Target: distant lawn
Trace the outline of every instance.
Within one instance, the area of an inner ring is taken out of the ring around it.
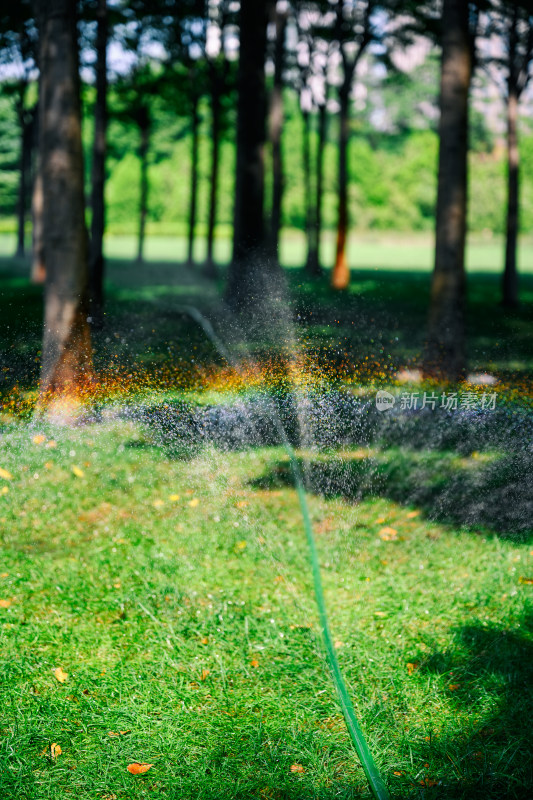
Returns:
[[[398,269],[431,270],[433,265],[433,235],[426,233],[397,233],[384,231],[380,232],[353,234],[349,245],[349,259],[352,269]],[[487,237],[474,233],[470,238],[467,250],[467,267],[470,272],[501,272],[503,267],[504,243],[501,236]],[[184,262],[187,256],[187,241],[185,237],[173,237],[165,235],[147,236],[145,254],[147,260]],[[301,231],[287,230],[282,234],[281,261],[287,266],[301,266],[305,258],[305,238]],[[136,256],[137,241],[135,235],[108,235],[106,239],[106,252],[109,258],[131,259]],[[519,269],[523,274],[533,273],[533,239],[524,237],[519,248]],[[328,230],[323,237],[323,261],[326,266],[333,264],[335,250],[335,235]],[[231,254],[231,238],[216,239],[215,258],[222,264],[227,263]],[[11,256],[15,249],[15,235],[0,233],[0,256]],[[206,257],[206,240],[200,237],[196,241],[195,256],[201,263]]]

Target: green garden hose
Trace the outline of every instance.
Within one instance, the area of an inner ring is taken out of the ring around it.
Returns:
[[[317,549],[307,501],[303,478],[298,461],[277,413],[274,421],[280,433],[283,445],[289,457],[303,520],[308,546],[313,579],[315,597],[318,609],[320,625],[328,662],[349,734],[362,765],[370,787],[376,800],[388,800],[388,792],[374,761],[357,719],[338,661],[329,628]],[[197,322],[223,358],[234,367],[238,368],[228,348],[215,332],[210,322],[194,306],[180,307]]]

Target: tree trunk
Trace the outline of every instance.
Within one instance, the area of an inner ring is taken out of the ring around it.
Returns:
[[[218,78],[215,74],[212,78],[211,103],[211,132],[212,138],[209,204],[208,223],[206,273],[208,277],[216,278],[217,270],[214,258],[214,236],[216,221],[218,194],[218,184],[219,164],[221,108],[220,99],[220,88]]]
[[[149,145],[149,119],[147,109],[141,106],[137,119],[139,127],[140,137],[139,155],[140,161],[140,190],[139,213],[139,224],[138,243],[137,262],[142,263],[144,259],[144,247],[146,220],[147,215],[148,189],[147,161]]]
[[[308,250],[306,263],[308,266],[312,243],[311,241],[313,233],[311,179],[310,133],[310,113],[306,110],[302,110],[303,128],[303,141],[302,156],[304,175],[305,213],[305,227]]]
[[[502,284],[502,299],[504,307],[513,308],[518,307],[517,244],[519,225],[519,153],[517,128],[518,106],[518,98],[516,87],[512,86],[510,90],[507,105],[508,149],[508,194],[506,240],[505,265]]]
[[[250,0],[241,0],[240,23],[240,52],[238,73],[237,146],[233,247],[233,256],[228,275],[227,300],[234,309],[252,306],[261,299],[261,268],[265,269],[263,217],[265,120],[266,113],[265,92],[265,67],[267,19],[266,4]]]
[[[320,260],[320,241],[322,225],[323,172],[323,156],[326,136],[327,114],[327,108],[325,103],[319,106],[318,113],[318,139],[316,157],[316,176],[315,199],[315,207],[310,234],[308,256],[306,267],[307,271],[311,277],[318,277],[322,274],[322,270]]]
[[[284,12],[275,12],[275,23],[276,33],[274,55],[274,77],[270,105],[270,136],[272,148],[272,201],[270,239],[270,255],[273,260],[279,262],[279,239],[281,224],[283,185],[282,135],[283,125],[283,75],[285,44],[286,16]]]
[[[423,366],[424,375],[443,380],[456,381],[464,377],[466,370],[465,337],[465,280],[464,257],[466,230],[467,194],[468,102],[472,66],[468,19],[468,4],[458,0],[444,0],[443,19],[447,21],[443,27],[439,134],[440,138],[436,225],[435,263],[432,282],[428,330]]]
[[[21,91],[19,114],[19,120],[21,131],[21,144],[19,178],[19,193],[17,211],[17,242],[16,257],[22,257],[25,255],[25,233],[26,211],[26,201],[28,184],[31,162],[31,149],[32,127],[27,118],[24,107],[25,87]]]
[[[346,253],[347,231],[348,227],[347,190],[348,181],[347,170],[347,155],[349,132],[349,94],[351,79],[348,85],[344,84],[341,89],[339,98],[340,102],[339,123],[339,151],[338,174],[338,218],[337,237],[336,258],[332,273],[331,282],[332,287],[339,290],[346,289],[349,284],[350,276]]]
[[[78,401],[92,374],[92,355],[89,325],[87,321],[88,305],[88,269],[84,198],[84,180],[76,21],[76,0],[39,0],[37,4],[40,36],[39,54],[40,76],[40,148],[43,197],[44,251],[46,266],[45,305],[40,402],[42,408],[68,408],[72,402]]]
[[[105,199],[104,195],[105,179],[107,113],[107,47],[108,33],[107,0],[98,0],[96,47],[96,98],[94,124],[93,157],[92,164],[92,194],[91,198],[92,214],[89,265],[91,296],[91,314],[93,327],[100,328],[103,320],[103,282],[104,272],[103,239],[105,227]]]
[[[198,183],[198,156],[199,134],[199,126],[200,122],[198,110],[199,97],[195,94],[193,98],[192,115],[191,167],[190,182],[189,212],[188,225],[188,262],[191,266],[194,262],[194,243],[196,222]]]
[[[37,161],[32,194],[32,255],[31,278],[32,283],[37,284],[44,284],[46,277],[46,273],[44,257],[44,240],[43,217],[43,192],[42,171],[40,165],[40,157],[38,153],[36,161]]]

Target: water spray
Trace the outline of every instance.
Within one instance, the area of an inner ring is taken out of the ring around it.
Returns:
[[[268,398],[274,411],[272,418],[289,459],[294,480],[306,535],[311,566],[315,596],[324,646],[334,685],[337,691],[346,726],[352,742],[360,760],[371,790],[376,800],[389,800],[387,789],[375,763],[358,721],[339,665],[330,631],[322,583],[318,554],[307,499],[303,477],[298,460],[271,397]],[[192,306],[180,306],[179,310],[187,314],[200,326],[219,353],[231,365],[238,370],[238,364],[227,346],[218,335],[211,324],[198,309]]]

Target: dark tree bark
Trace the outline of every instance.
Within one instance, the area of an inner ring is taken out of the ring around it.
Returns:
[[[89,264],[92,325],[97,328],[101,327],[103,319],[104,294],[103,289],[104,270],[103,241],[105,226],[105,199],[104,195],[105,181],[106,142],[107,120],[107,52],[108,30],[107,0],[98,0],[97,15],[96,58],[96,95],[92,167],[92,188],[91,201],[92,213]]]
[[[92,373],[91,342],[88,321],[88,279],[87,234],[85,226],[84,180],[76,18],[76,0],[37,0],[40,40],[39,58],[40,74],[40,149],[43,195],[44,252],[46,266],[45,309],[40,402],[43,409],[76,401]]]
[[[46,277],[44,254],[43,204],[43,192],[42,171],[40,165],[40,156],[38,155],[36,159],[36,169],[33,186],[32,197],[32,255],[31,278],[32,283],[39,284],[44,284]]]
[[[507,102],[507,120],[508,176],[508,192],[506,230],[505,266],[502,283],[502,301],[504,306],[515,309],[518,305],[517,245],[519,225],[519,155],[517,126],[518,108],[518,95],[515,86],[510,90]]]
[[[307,263],[309,262],[310,242],[312,234],[313,226],[312,194],[311,189],[311,163],[310,140],[310,114],[307,109],[303,109],[302,114],[303,126],[302,159],[304,174],[305,214],[305,228],[308,247],[308,254]]]
[[[190,190],[189,203],[188,230],[188,262],[191,266],[194,262],[194,243],[196,223],[197,207],[198,179],[198,154],[200,118],[199,113],[199,97],[195,92],[192,98],[191,121],[192,126]]]
[[[464,257],[466,230],[467,196],[468,101],[472,70],[472,56],[467,3],[460,0],[444,0],[443,9],[441,84],[439,135],[440,139],[436,227],[435,263],[432,281],[428,333],[423,365],[424,374],[441,380],[456,381],[464,377],[466,370],[465,337],[465,280]]]
[[[139,212],[139,226],[138,241],[137,262],[142,263],[144,259],[144,246],[148,201],[148,159],[150,128],[150,122],[148,110],[145,106],[141,106],[138,111],[137,116],[137,123],[139,128],[140,138],[139,152],[140,166],[140,189]]]
[[[322,270],[320,260],[320,241],[322,226],[323,173],[323,155],[326,138],[327,116],[327,93],[326,95],[326,101],[318,107],[318,139],[316,157],[316,172],[315,205],[311,228],[309,233],[308,254],[306,269],[308,273],[311,277],[318,277],[322,274]]]
[[[270,137],[272,148],[272,200],[270,238],[270,257],[279,263],[279,239],[281,224],[283,188],[283,166],[282,143],[283,119],[283,76],[285,49],[285,38],[287,17],[285,12],[275,11],[275,18],[274,78],[270,101]]]
[[[208,220],[206,274],[210,277],[217,277],[217,271],[214,256],[214,236],[216,221],[218,194],[218,189],[221,115],[220,83],[216,75],[213,75],[211,81],[211,157],[209,203]]]
[[[32,121],[25,107],[26,84],[21,89],[18,112],[21,135],[21,145],[19,175],[19,192],[17,208],[17,240],[16,257],[23,257],[25,253],[25,236],[26,206],[30,173],[31,169],[32,135]]]
[[[349,133],[349,96],[352,80],[350,75],[349,82],[345,81],[339,95],[340,106],[339,115],[339,143],[338,166],[338,216],[336,256],[331,279],[331,286],[336,289],[345,289],[349,284],[350,276],[346,253],[346,249],[348,222],[348,189],[347,156]]]
[[[237,308],[252,306],[261,299],[261,270],[265,271],[263,214],[265,118],[266,114],[265,91],[265,66],[267,15],[265,3],[258,3],[253,0],[242,0],[240,15],[240,52],[238,73],[237,150],[233,248],[233,257],[228,274],[227,297],[230,306]]]

